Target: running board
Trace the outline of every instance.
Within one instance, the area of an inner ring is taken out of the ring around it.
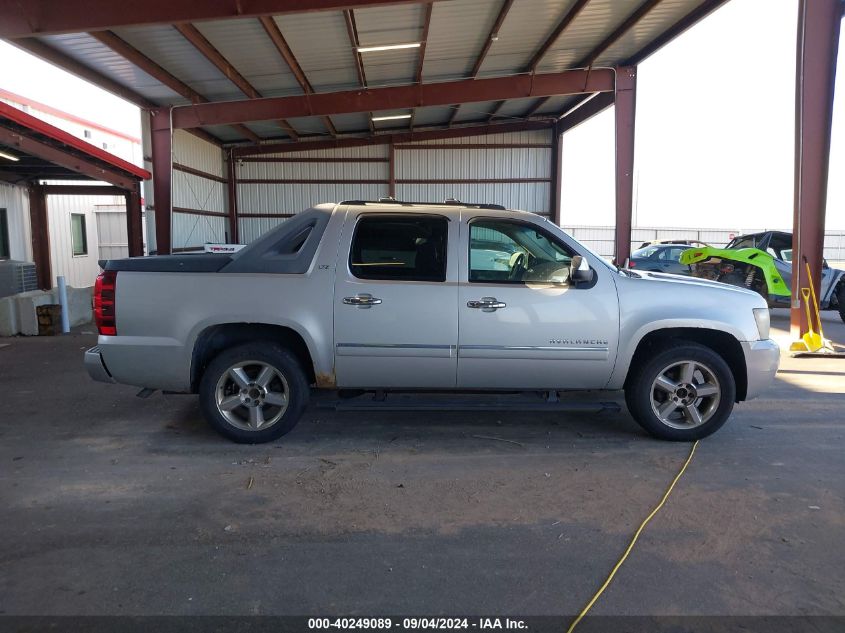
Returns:
[[[506,411],[558,412],[601,413],[617,413],[621,411],[621,407],[617,402],[609,401],[581,400],[570,399],[554,401],[535,398],[530,399],[515,397],[506,398],[486,397],[477,400],[461,398],[432,398],[423,396],[405,397],[388,396],[382,400],[374,399],[370,396],[360,396],[355,398],[345,399],[329,399],[317,402],[318,408],[342,411]]]

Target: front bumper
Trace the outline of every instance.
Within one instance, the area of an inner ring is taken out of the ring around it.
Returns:
[[[779,366],[780,356],[780,349],[777,343],[770,339],[757,341],[743,342],[742,344],[746,362],[747,374],[747,383],[746,400],[753,399],[771,385]]]
[[[102,358],[99,346],[95,346],[84,353],[84,365],[90,377],[96,381],[110,383],[115,383],[115,380],[108,371]]]

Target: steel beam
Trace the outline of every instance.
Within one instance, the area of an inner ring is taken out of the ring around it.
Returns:
[[[174,128],[190,128],[219,124],[229,124],[237,122],[269,120],[279,117],[317,116],[329,114],[368,112],[375,110],[436,106],[462,103],[608,91],[613,90],[614,72],[610,69],[596,69],[589,72],[585,70],[574,70],[555,73],[456,81],[407,86],[386,87],[299,96],[280,97],[223,103],[209,103],[172,108]]]
[[[615,229],[615,261],[621,267],[630,256],[633,203],[633,181],[636,91],[636,67],[619,67],[617,71],[615,98],[615,143],[616,218]]]
[[[656,6],[662,1],[660,0],[645,0],[635,11],[606,38],[575,65],[576,68],[587,67],[591,67],[603,53],[619,40],[623,36],[637,23]]]
[[[293,143],[264,144],[259,146],[233,147],[231,151],[235,157],[315,150],[376,145],[407,143],[415,141],[454,138],[531,130],[548,129],[555,124],[551,121],[532,121],[504,124],[484,125],[437,130],[420,131],[390,134],[383,134],[372,137],[353,138],[317,141],[304,141]]]
[[[125,192],[126,220],[128,243],[128,253],[130,257],[138,257],[144,255],[140,183],[136,183],[134,188],[130,192]]]
[[[255,99],[263,97],[252,85],[211,43],[192,23],[174,24],[177,31],[204,57],[213,65],[249,99]],[[277,123],[293,140],[298,140],[298,134],[287,121],[282,120]],[[256,143],[261,139],[248,137]]]
[[[577,0],[567,11],[549,35],[529,61],[527,70],[530,72],[536,72],[538,66],[548,51],[555,43],[564,31],[572,22],[586,5],[590,0]]]
[[[194,103],[205,103],[209,101],[206,97],[197,92],[185,83],[173,75],[158,64],[113,33],[108,31],[92,32],[89,35],[146,73],[178,94]],[[252,141],[258,143],[261,139],[249,129],[242,125],[232,126],[243,136]],[[159,106],[154,105],[146,107],[151,111]]]
[[[15,46],[84,80],[94,84],[107,91],[141,108],[148,109],[158,107],[155,103],[123,85],[60,52],[35,38],[24,38],[9,41]]]
[[[45,195],[93,195],[116,196],[122,196],[126,194],[128,190],[117,187],[98,185],[42,185],[42,189]]]
[[[227,207],[229,226],[229,239],[230,243],[239,243],[238,201],[238,185],[235,158],[230,150],[227,157]]]
[[[261,16],[259,20],[268,36],[272,42],[299,84],[305,94],[312,94],[314,90],[308,79],[274,19],[269,16]],[[332,136],[337,136],[337,131],[330,117],[326,116],[323,119],[324,124],[329,132]]]
[[[115,169],[105,167],[80,154],[72,153],[48,143],[4,127],[0,127],[0,143],[38,157],[97,181],[104,181],[123,189],[132,189],[137,178]]]
[[[550,202],[549,217],[553,223],[559,226],[561,221],[562,178],[562,159],[563,137],[563,129],[559,121],[552,129],[552,145],[550,161],[550,175],[551,179],[550,194]]]
[[[10,38],[111,29],[121,27],[215,20],[318,11],[332,11],[408,3],[414,0],[202,0],[148,0],[144,2],[115,2],[111,0],[78,0],[70,4],[65,0],[0,0],[0,38]]]
[[[719,8],[727,2],[727,0],[706,0],[697,7],[678,21],[620,65],[625,66],[630,66],[639,64],[658,50]]]
[[[818,296],[822,268],[826,203],[834,92],[842,7],[841,0],[800,0],[799,5],[796,61],[795,188],[793,235],[791,330],[796,338],[809,330],[805,311],[801,307],[801,289],[810,286],[804,261],[809,263],[814,286]]]
[[[42,185],[32,184],[29,188],[29,207],[33,260],[36,266],[37,283],[40,289],[49,291],[52,287],[52,275],[50,251],[50,241],[46,197]]]
[[[597,93],[590,96],[572,109],[565,113],[560,121],[564,133],[585,122],[597,114],[603,111],[614,103],[614,93]]]
[[[170,254],[172,249],[172,131],[167,109],[162,108],[151,112],[150,121],[151,135],[154,205],[155,219],[156,249],[157,254]]]

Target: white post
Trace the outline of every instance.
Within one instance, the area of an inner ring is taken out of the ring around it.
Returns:
[[[64,276],[58,276],[57,279],[58,293],[58,297],[61,308],[62,332],[65,334],[70,332],[69,315],[69,311],[66,282]]]

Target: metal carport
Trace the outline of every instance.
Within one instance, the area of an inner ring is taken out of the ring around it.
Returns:
[[[539,151],[548,161],[544,172],[511,172],[483,182],[489,187],[510,183],[546,192],[545,212],[559,223],[561,134],[612,104],[616,105],[616,258],[624,261],[630,250],[637,64],[724,3],[720,0],[533,0],[412,2],[383,0],[222,0],[197,4],[187,0],[116,5],[108,0],[33,0],[24,5],[8,0],[0,2],[0,37],[129,100],[149,112],[157,252],[171,252],[173,217],[201,217],[222,227],[233,240],[252,210],[238,210],[239,186],[259,179],[266,185],[308,186],[344,181],[333,171],[331,177],[238,178],[239,167],[252,161],[345,163],[357,161],[386,168],[370,184],[392,194],[402,184],[432,185],[433,178],[397,178],[397,149],[436,141],[441,162],[470,147],[482,153],[494,145]],[[796,98],[795,293],[804,282],[800,256],[807,255],[817,281],[820,274],[835,63],[843,5],[841,0],[800,0]],[[173,176],[201,180],[208,185],[207,199],[226,199],[226,208],[191,208],[174,200]],[[209,170],[174,160],[174,145],[189,143],[177,131],[186,129],[220,154]],[[378,145],[387,149],[381,154],[350,156],[336,152],[344,148]],[[514,137],[490,137],[546,129],[549,142]],[[373,56],[368,48],[404,44],[386,57]],[[282,220],[287,214],[261,212],[261,221]],[[453,174],[436,182],[480,181]],[[805,326],[794,302],[793,325]],[[450,144],[445,139],[481,139]],[[405,118],[384,120],[372,114]]]
[[[52,289],[52,279],[46,195],[123,195],[126,201],[129,256],[142,255],[144,250],[141,220],[141,181],[150,178],[150,173],[5,103],[0,103],[0,147],[7,156],[0,170],[0,180],[28,188],[32,249],[40,289]],[[69,184],[44,184],[40,181],[85,181],[109,183],[105,185],[84,185],[73,182]]]

